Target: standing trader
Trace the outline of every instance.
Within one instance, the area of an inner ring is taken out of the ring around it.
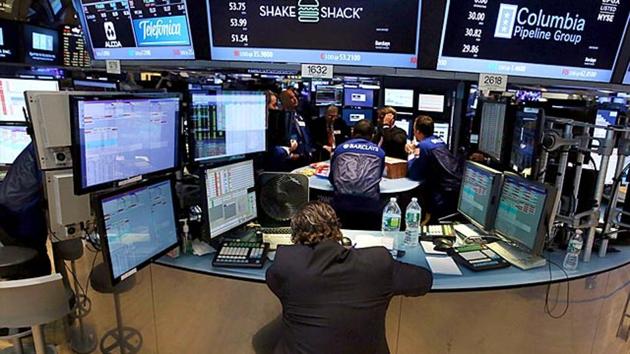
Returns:
[[[389,353],[385,332],[385,315],[391,298],[396,295],[417,296],[426,294],[432,287],[432,274],[426,269],[394,261],[387,249],[380,247],[362,249],[346,248],[339,244],[342,237],[339,222],[333,209],[327,204],[320,202],[311,202],[296,214],[291,220],[293,246],[279,246],[273,265],[266,272],[266,280],[269,287],[280,300],[283,308],[282,334],[274,352],[291,354],[295,353],[362,354],[368,353],[381,354]]]
[[[385,152],[371,141],[375,129],[369,120],[361,120],[354,126],[353,139],[345,142],[336,148],[332,157],[329,178],[334,190],[333,205],[343,221],[344,227],[358,229],[379,229],[382,207],[380,201],[380,182],[383,175],[385,164]]]
[[[450,152],[447,145],[441,138],[434,135],[434,123],[431,117],[425,116],[419,116],[414,123],[414,133],[417,143],[416,145],[408,144],[407,151],[415,156],[408,164],[408,177],[413,180],[423,182],[422,188],[426,209],[431,215],[431,222],[435,223],[439,218],[456,212],[459,192],[463,173],[463,169],[459,159]]]
[[[380,126],[374,141],[385,151],[386,156],[405,160],[406,162],[408,155],[405,149],[407,142],[407,133],[402,129],[395,126],[397,113],[395,109],[391,107],[384,107],[378,111],[379,115],[378,120],[382,125]]]
[[[343,119],[339,119],[339,108],[333,105],[331,105],[327,108],[325,117],[320,118],[313,123],[312,130],[313,136],[319,157],[319,161],[330,159],[332,153],[336,147],[342,144],[350,138],[350,129]]]
[[[288,155],[289,164],[292,169],[306,165],[311,162],[313,153],[310,133],[305,120],[296,111],[299,104],[299,99],[294,89],[287,89],[280,94],[280,100],[282,104],[282,108],[284,113],[284,122],[285,126],[284,133],[285,135],[284,140]]]

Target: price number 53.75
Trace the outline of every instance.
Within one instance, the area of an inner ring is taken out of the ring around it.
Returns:
[[[246,11],[246,2],[230,2],[228,3],[229,11]]]

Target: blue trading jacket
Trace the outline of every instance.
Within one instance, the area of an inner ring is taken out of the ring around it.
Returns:
[[[380,199],[380,191],[379,184],[382,178],[385,162],[385,152],[375,144],[367,140],[359,138],[350,140],[340,145],[335,150],[331,162],[331,166],[329,178],[337,195],[355,196],[359,196],[374,200]]]

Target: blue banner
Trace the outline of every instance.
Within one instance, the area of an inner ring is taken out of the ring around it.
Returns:
[[[149,18],[141,19],[137,19],[133,21],[136,40],[138,46],[162,46],[185,45],[190,45],[190,39],[188,23],[186,16],[174,16],[172,17]]]

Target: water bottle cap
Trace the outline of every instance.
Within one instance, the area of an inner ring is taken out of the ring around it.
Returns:
[[[416,202],[419,200],[415,197],[413,197],[412,200],[412,202]]]
[[[395,197],[391,197],[390,200],[390,202],[396,202],[397,200],[397,198]]]

